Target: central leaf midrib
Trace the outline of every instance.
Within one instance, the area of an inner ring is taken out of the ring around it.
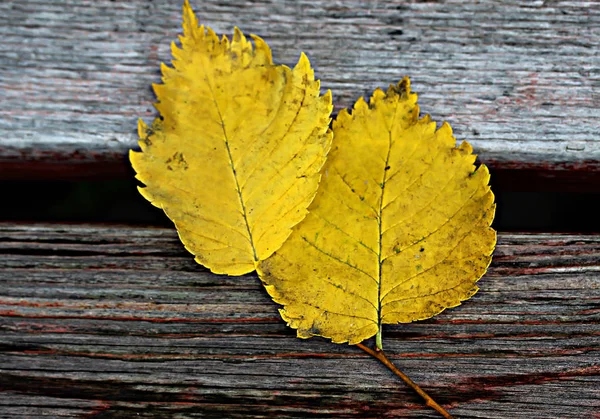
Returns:
[[[235,167],[231,152],[229,145],[229,142],[224,124],[221,117],[221,123],[225,139],[225,143],[232,170],[235,183],[236,189],[242,210],[242,215],[247,229],[249,240],[252,250],[255,263],[258,262],[258,258],[254,244],[252,233],[249,225],[246,208],[244,202],[241,189],[239,184]],[[217,109],[219,111],[218,106]]]
[[[396,117],[396,115],[400,101],[400,97],[396,97],[396,105],[390,126],[388,130],[388,148],[383,170],[383,173],[381,187],[381,195],[378,216],[378,258],[378,285],[377,318],[378,330],[376,337],[376,346],[380,349],[382,349],[382,303],[381,299],[382,267],[382,238],[383,234],[382,227],[382,217],[385,188],[387,180],[387,176],[389,169],[389,162],[392,144],[392,135]]]
[[[382,308],[381,299],[382,266],[382,215],[384,198],[385,186],[387,180],[387,176],[389,161],[391,150],[391,129],[390,127],[388,149],[383,172],[383,176],[381,185],[381,195],[378,216],[378,255],[378,300],[377,309],[378,323],[377,344],[379,348],[381,345],[381,330],[382,326],[381,321],[381,312]]]
[[[256,251],[250,226],[249,225],[247,213],[241,189],[238,180],[234,162],[231,152],[229,141],[223,117],[222,115],[211,85],[205,72],[205,80],[210,91],[212,99],[217,111],[224,136],[225,144],[235,184],[235,188],[237,193],[242,210],[242,215],[247,231],[250,244],[252,251],[255,264],[259,261]]]

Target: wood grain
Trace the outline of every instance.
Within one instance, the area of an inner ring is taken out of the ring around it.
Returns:
[[[332,89],[336,110],[353,104],[358,97],[409,75],[419,96],[422,110],[438,121],[448,120],[454,128],[458,139],[471,141],[483,161],[495,168],[566,169],[587,172],[600,170],[600,117],[600,2],[507,0],[482,2],[374,0],[247,0],[237,1],[207,0],[191,1],[202,21],[221,33],[230,34],[235,24],[248,33],[258,33],[271,44],[276,61],[293,66],[301,51],[306,51],[316,68],[324,89]],[[159,81],[159,62],[170,60],[169,45],[180,30],[180,1],[26,0],[0,2],[0,168],[3,172],[39,170],[57,173],[68,162],[80,163],[89,170],[103,170],[105,159],[116,165],[114,171],[123,174],[125,150],[135,146],[135,123],[138,116],[149,122],[155,115],[150,85]],[[72,170],[73,176],[86,170]]]
[[[283,322],[255,276],[227,277],[212,275],[194,262],[178,241],[174,230],[115,226],[0,224],[0,418],[38,417],[141,418],[176,417],[333,417],[338,418],[437,417],[388,371],[355,347],[332,344],[322,339],[299,340]],[[464,305],[445,312],[431,320],[385,328],[384,346],[395,363],[459,418],[596,418],[600,405],[600,235],[500,234],[499,243],[490,271],[480,282],[481,291]]]

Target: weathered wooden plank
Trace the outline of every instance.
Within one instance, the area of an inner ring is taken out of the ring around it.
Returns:
[[[298,340],[279,318],[276,305],[271,302],[254,275],[227,277],[210,274],[191,259],[170,229],[69,225],[0,225],[0,417],[266,417],[437,417],[383,367],[352,346],[332,344],[322,339]],[[594,418],[600,407],[600,235],[501,234],[491,271],[480,281],[481,291],[467,303],[426,321],[386,328],[384,345],[395,362],[460,418]]]
[[[470,141],[485,162],[497,168],[578,169],[582,171],[600,170],[600,117],[600,2],[498,0],[465,4],[449,0],[420,2],[351,0],[251,0],[234,1],[209,0],[192,2],[203,22],[211,25],[218,33],[230,33],[235,24],[247,32],[260,34],[271,44],[277,61],[292,65],[301,51],[306,51],[316,67],[324,89],[332,89],[337,109],[350,105],[359,97],[410,74],[414,89],[421,94],[422,111],[432,114],[435,120],[449,120],[459,138]],[[0,96],[0,160],[3,170],[33,170],[22,165],[28,161],[52,171],[53,163],[78,162],[100,171],[103,159],[123,165],[125,150],[135,145],[135,121],[139,116],[148,121],[155,115],[150,84],[159,81],[159,62],[170,60],[169,45],[180,29],[180,2],[135,0],[121,1],[97,0],[29,0],[0,2]]]

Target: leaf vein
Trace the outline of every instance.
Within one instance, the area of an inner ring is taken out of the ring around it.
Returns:
[[[268,154],[262,158],[255,158],[258,162],[255,166],[250,172],[247,176],[242,187],[240,188],[245,189],[248,181],[261,164],[262,163],[269,160],[272,155],[278,147],[288,135],[295,123],[304,105],[307,95],[307,86],[304,87],[304,95],[297,109],[293,119],[286,131],[278,140],[273,142],[275,147],[272,147]]]
[[[444,262],[449,258],[452,253],[465,239],[475,231],[475,227],[468,231],[446,255],[443,259],[438,261],[429,268],[418,273],[397,284],[387,292],[381,299],[383,301],[393,290],[402,285],[415,278],[420,276],[433,269],[440,264]],[[483,217],[482,215],[477,221],[481,220]],[[472,223],[476,226],[478,224]]]
[[[289,214],[291,212],[295,209],[303,202],[312,195],[316,194],[312,190],[309,195],[303,196],[301,200],[292,206],[281,216],[276,220],[270,223],[271,227],[275,226],[281,220],[286,218]],[[257,240],[258,243],[270,229],[266,229]],[[283,198],[283,194],[279,199],[279,200]]]
[[[365,202],[365,201],[361,199],[361,197],[354,189],[339,172],[337,168],[333,168],[335,173],[355,196],[358,198],[361,203],[363,203],[369,207],[373,212],[376,217],[378,214],[377,210],[370,205],[366,203]]]
[[[231,152],[228,135],[225,126],[225,122],[224,120],[211,84],[208,77],[208,73],[204,69],[204,75],[205,81],[213,98],[213,101],[220,119],[224,137],[225,144],[229,159],[231,169],[235,184],[235,188],[237,192],[242,211],[242,216],[245,223],[255,263],[258,260],[258,258],[254,244],[252,234],[248,220],[245,204],[242,194],[242,190],[239,184],[233,159]]]
[[[307,138],[302,144],[300,149],[278,169],[275,170],[275,172],[269,179],[262,182],[254,187],[254,191],[248,195],[247,202],[250,202],[256,193],[263,191],[262,186],[266,184],[272,183],[274,178],[284,169],[297,158],[297,157],[303,150],[306,145],[306,141],[312,135],[312,131]],[[323,158],[318,153],[316,157],[308,166],[307,164],[306,169],[303,174],[306,176],[312,176],[306,173],[311,166],[320,159]],[[295,183],[299,177],[296,177]]]
[[[351,291],[346,288],[341,288],[341,285],[335,283],[331,281],[327,278],[323,278],[324,281],[330,284],[335,287],[340,289],[345,293],[353,296],[358,298],[359,299],[363,300],[373,307],[377,311],[377,307],[371,301],[359,294],[355,293]]]
[[[191,213],[187,211],[180,210],[180,214],[181,213],[190,217],[191,218],[203,221],[209,223],[214,224],[236,233],[243,237],[247,241],[249,241],[248,235],[219,221],[214,219],[208,218],[198,214]],[[165,211],[168,216],[170,212],[169,210],[162,207]],[[171,220],[172,218],[169,216]],[[192,230],[187,230],[190,231]]]
[[[403,195],[407,190],[417,182],[422,179],[425,174],[426,173],[428,168],[432,166],[433,161],[438,157],[441,152],[439,149],[437,153],[432,160],[432,163],[425,167],[425,169],[421,172],[419,176],[416,177],[414,181],[413,181],[402,190],[398,192],[398,195],[385,205],[384,205],[383,209],[387,208],[390,205]],[[391,176],[388,180],[388,182],[390,182],[392,178]]]
[[[390,230],[396,228],[396,227],[405,223],[409,220],[413,219],[416,215],[421,213],[427,209],[431,207],[431,206],[451,183],[458,173],[457,171],[431,200],[418,211],[411,216],[400,221],[387,228],[383,233],[384,234]],[[461,206],[442,226],[444,225],[460,211],[470,200],[478,190],[477,188],[474,193],[470,196],[465,201]]]
[[[348,317],[360,319],[367,320],[373,323],[376,323],[373,319],[366,317],[343,313],[336,312],[329,310],[323,308],[317,305],[312,302],[306,301],[302,301],[301,304],[304,304],[312,307],[322,311],[324,313],[329,313],[345,317]],[[292,319],[296,320],[300,319],[294,318]]]
[[[351,235],[332,222],[327,219],[316,211],[312,211],[312,213],[330,225],[337,230],[341,232],[374,254],[377,255],[377,252],[365,244],[360,240]]]
[[[276,112],[274,112],[271,120],[266,126],[259,134],[255,135],[254,139],[248,144],[244,146],[244,150],[250,150],[259,139],[263,138],[264,133],[270,128],[277,119],[283,108],[285,94],[281,94],[279,104]],[[244,159],[244,153],[241,153],[238,162]],[[246,182],[244,182],[244,186],[241,188],[244,189]],[[259,164],[257,167],[261,165]]]
[[[393,302],[404,301],[414,300],[422,298],[434,296],[446,292],[451,291],[464,285],[464,282],[462,282],[457,285],[452,287],[440,290],[433,293],[422,295],[415,296],[411,297],[401,298],[403,299],[394,300]],[[405,313],[402,311],[390,311],[392,312],[387,312],[384,316],[384,317],[390,314],[395,313]],[[387,304],[391,304],[392,302],[391,302]]]
[[[227,248],[231,248],[246,252],[249,250],[247,249],[243,249],[221,241],[201,234],[194,231],[190,229],[181,228],[181,230],[198,237],[206,239],[225,245],[225,247],[217,249],[202,249],[196,248],[194,249],[205,250],[221,250]],[[245,240],[246,239],[248,238],[244,236]]]
[[[393,129],[395,124],[396,116],[400,100],[398,96],[396,98],[396,104],[391,124],[388,128],[388,149],[386,155],[382,177],[381,190],[381,194],[379,204],[379,210],[377,214],[378,222],[378,262],[377,266],[378,270],[377,291],[378,307],[377,311],[378,323],[378,329],[376,341],[376,345],[381,349],[382,330],[382,319],[381,315],[382,307],[381,289],[382,279],[382,246],[383,240],[382,223],[383,203],[387,176],[387,172],[386,168],[388,167],[393,143]]]
[[[371,279],[377,283],[376,279],[363,270],[354,265],[350,264],[349,262],[345,261],[334,255],[320,248],[314,243],[309,240],[305,237],[301,236],[302,239],[317,250],[330,258],[338,262],[348,266],[356,271],[361,273]]]
[[[428,238],[440,230],[452,220],[458,213],[464,209],[467,204],[468,204],[478,191],[477,189],[472,195],[467,198],[460,208],[442,224],[434,230],[428,234],[419,239],[400,249],[399,253],[388,255],[385,259],[393,257],[400,254],[407,249],[424,240]]]

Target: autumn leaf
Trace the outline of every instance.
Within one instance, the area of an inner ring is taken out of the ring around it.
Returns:
[[[428,115],[420,119],[417,95],[410,92],[410,81],[406,78],[386,92],[376,89],[368,105],[362,98],[357,101],[351,114],[344,109],[333,123],[334,142],[317,195],[305,220],[297,226],[287,242],[270,258],[260,264],[258,271],[269,293],[277,303],[282,304],[281,315],[302,339],[319,335],[330,339],[334,342],[356,344],[377,334],[377,346],[381,348],[381,324],[405,323],[428,318],[471,297],[478,289],[475,283],[487,271],[496,240],[495,231],[490,227],[495,211],[494,197],[488,185],[489,173],[484,164],[475,169],[471,146],[464,141],[458,148],[449,125],[445,122],[438,130]]]
[[[314,198],[320,178],[320,172],[331,144],[331,133],[328,129],[332,107],[330,91],[320,97],[320,85],[306,56],[302,54],[294,69],[273,64],[270,47],[259,37],[252,34],[254,45],[236,27],[231,41],[224,35],[220,40],[210,28],[199,25],[187,0],[183,8],[183,34],[180,38],[181,48],[172,43],[173,67],[162,65],[162,84],[153,85],[158,101],[155,105],[161,116],[149,127],[140,121],[138,128],[142,152],[130,152],[130,159],[138,179],[147,186],[138,189],[146,199],[164,211],[177,227],[181,240],[197,261],[217,273],[236,275],[253,271],[257,262],[268,257],[283,244],[295,225],[306,216],[306,209]]]

